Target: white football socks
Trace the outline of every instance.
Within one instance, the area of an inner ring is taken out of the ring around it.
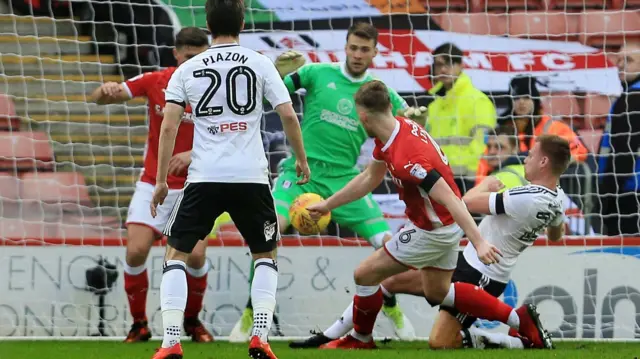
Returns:
[[[344,336],[352,330],[354,326],[353,323],[353,300],[343,313],[341,317],[337,320],[327,329],[322,333],[327,337],[332,339],[336,339],[340,338]]]
[[[278,279],[278,271],[276,263],[273,259],[262,258],[254,261],[254,275],[251,288],[251,299],[253,307],[254,324],[253,329],[252,336],[259,336],[263,343],[267,341],[272,323],[274,311],[276,306],[276,295]]]
[[[168,348],[180,342],[181,333],[187,296],[186,263],[176,260],[169,260],[165,263],[160,288],[160,292],[161,306],[164,334],[162,345],[163,348]]]
[[[524,346],[522,342],[519,338],[513,337],[503,333],[495,333],[482,330],[478,328],[472,326],[468,330],[471,336],[475,337],[472,341],[475,348],[484,348],[484,342],[486,341],[493,344],[498,345],[503,348],[512,349],[524,349]]]

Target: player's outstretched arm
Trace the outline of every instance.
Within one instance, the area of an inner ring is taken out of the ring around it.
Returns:
[[[455,221],[462,229],[475,248],[481,261],[486,264],[498,263],[500,252],[496,247],[490,244],[482,237],[478,228],[474,220],[461,199],[457,197],[443,178],[439,178],[435,183],[429,192],[430,197],[442,205],[445,206]]]
[[[130,100],[129,92],[127,91],[122,83],[108,82],[95,89],[91,95],[91,101],[97,104],[102,105],[120,103]]]
[[[308,182],[310,175],[309,167],[307,161],[306,152],[304,148],[301,130],[299,121],[291,102],[287,102],[277,105],[275,109],[279,116],[282,122],[284,131],[288,141],[293,149],[296,158],[297,166],[298,175],[298,176],[302,175],[304,177],[297,183],[302,184]]]
[[[490,205],[491,193],[497,192],[504,188],[504,184],[500,180],[493,176],[487,176],[481,183],[471,189],[463,196],[463,200],[466,205],[468,210],[473,213],[484,214],[492,214]]]
[[[365,170],[354,178],[343,188],[324,201],[311,206],[307,208],[313,217],[319,217],[330,211],[343,205],[347,204],[365,196],[373,191],[383,180],[387,170],[385,162],[375,160],[371,162]]]

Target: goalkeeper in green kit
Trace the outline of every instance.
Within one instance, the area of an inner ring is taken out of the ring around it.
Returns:
[[[289,91],[293,93],[300,89],[305,89],[303,121],[301,125],[305,148],[313,176],[307,184],[296,185],[295,158],[291,157],[283,161],[273,192],[277,210],[280,230],[285,231],[289,225],[289,207],[298,196],[304,193],[316,193],[326,199],[342,188],[361,172],[356,167],[361,148],[368,137],[357,116],[353,98],[361,85],[375,78],[367,71],[377,53],[377,43],[378,33],[375,27],[367,23],[359,23],[352,26],[347,32],[346,61],[342,63],[316,63],[303,66],[305,59],[295,51],[286,52],[277,58],[276,65]],[[391,230],[379,206],[370,194],[364,198],[333,210],[332,219],[340,225],[347,227],[365,239],[376,249],[392,236]],[[383,312],[392,322],[397,336],[404,340],[412,340],[415,336],[412,325],[400,309],[393,295],[385,295]],[[412,118],[423,125],[426,121],[426,108],[410,108],[402,97],[390,88],[390,94],[394,113]],[[230,334],[230,341],[245,341],[249,336],[253,322],[250,301],[242,316]],[[353,324],[341,325],[342,321],[351,321],[352,314],[345,312],[344,316],[322,334],[308,339],[313,340],[335,339],[344,336]],[[306,347],[304,342],[294,343],[291,347]]]

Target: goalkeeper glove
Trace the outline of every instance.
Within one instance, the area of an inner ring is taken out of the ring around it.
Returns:
[[[297,70],[299,68],[305,64],[306,60],[303,55],[299,52],[294,50],[290,50],[278,56],[275,62],[275,66],[282,77]]]
[[[427,117],[428,115],[427,108],[424,106],[420,106],[418,107],[410,107],[404,111],[404,116],[411,119],[424,126],[426,126]]]

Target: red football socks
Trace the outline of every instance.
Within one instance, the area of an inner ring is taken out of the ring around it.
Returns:
[[[126,292],[132,317],[135,322],[146,320],[146,309],[147,295],[149,284],[146,268],[143,272],[137,275],[132,275],[125,272],[124,277],[125,292]]]
[[[203,300],[207,286],[207,274],[201,277],[194,277],[187,273],[187,279],[188,293],[185,311],[185,318],[196,318],[201,310],[203,306]]]
[[[356,295],[354,296],[353,317],[354,330],[358,333],[364,335],[370,335],[373,330],[377,316],[383,304],[383,296],[382,292],[379,288],[373,295],[364,297]]]
[[[482,289],[474,285],[466,283],[454,282],[455,290],[455,307],[458,311],[480,318],[492,321],[496,320],[506,324],[513,308],[488,293]]]

